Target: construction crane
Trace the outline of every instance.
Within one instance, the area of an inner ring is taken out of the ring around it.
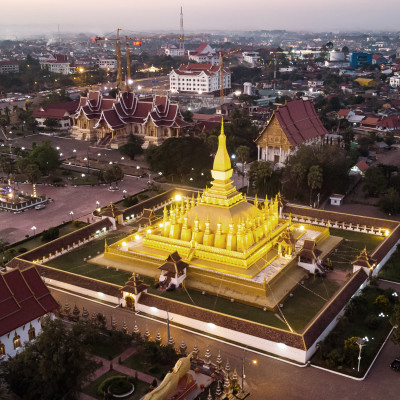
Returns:
[[[222,105],[224,101],[224,72],[223,57],[236,52],[241,51],[241,49],[239,49],[231,50],[223,52],[223,47],[221,47],[221,49],[219,53],[220,67],[220,104]]]
[[[92,38],[93,41],[97,43],[99,41],[115,41],[116,46],[117,64],[117,80],[116,78],[117,87],[120,88],[122,83],[122,74],[121,51],[121,41],[125,41],[126,51],[126,61],[127,65],[126,76],[126,84],[128,89],[131,80],[130,59],[130,51],[129,49],[130,41],[133,40],[132,44],[137,47],[141,46],[143,40],[158,39],[179,39],[183,44],[184,37],[183,33],[179,35],[155,36],[138,37],[124,36],[120,36],[120,32],[123,29],[119,28],[116,31],[117,33],[115,38],[97,36]],[[180,47],[184,45],[182,44]]]

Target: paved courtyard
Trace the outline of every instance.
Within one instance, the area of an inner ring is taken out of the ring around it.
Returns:
[[[32,225],[36,227],[36,233],[39,233],[47,228],[61,224],[72,219],[80,219],[84,221],[91,220],[93,211],[96,207],[96,201],[100,201],[100,206],[104,206],[122,199],[124,190],[130,195],[139,192],[147,187],[147,178],[140,179],[129,177],[125,177],[123,181],[119,183],[120,191],[108,191],[109,185],[91,186],[75,186],[59,187],[38,185],[37,188],[38,195],[44,195],[55,200],[47,204],[45,209],[38,210],[32,209],[26,211],[22,213],[16,214],[0,211],[0,237],[10,243],[24,239],[26,234],[33,235]],[[18,184],[19,189],[24,192],[32,193],[32,185],[28,184]]]

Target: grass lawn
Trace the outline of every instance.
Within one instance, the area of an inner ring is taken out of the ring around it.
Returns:
[[[73,273],[112,283],[122,285],[130,278],[131,274],[127,272],[117,271],[112,268],[108,269],[100,266],[88,263],[83,258],[95,257],[104,251],[104,240],[106,239],[108,244],[111,244],[126,236],[126,233],[122,232],[109,232],[108,234],[92,241],[72,251],[52,260],[46,262],[46,265],[59,269]]]
[[[338,290],[340,285],[335,280],[318,277],[314,278],[311,275],[309,279],[304,281],[304,285],[299,284],[293,293],[293,297],[290,297],[284,304],[282,311],[290,326],[297,332],[302,332],[307,324],[333,295]]]
[[[100,357],[108,360],[112,360],[113,359],[119,355],[125,350],[126,350],[126,344],[118,342],[119,341],[115,341],[111,344],[105,344],[101,342],[97,342],[97,343],[91,345],[89,351],[90,353]]]
[[[355,260],[365,246],[370,253],[384,240],[384,236],[378,236],[364,233],[342,230],[340,229],[330,228],[331,235],[343,237],[344,239],[337,248],[332,251],[327,257],[330,258],[333,268],[344,271],[349,271],[352,269],[351,262]]]
[[[237,302],[232,302],[227,299],[213,295],[207,294],[204,295],[199,291],[189,289],[186,291],[183,289],[179,289],[172,291],[164,291],[162,292],[153,288],[149,288],[148,292],[153,294],[200,307],[252,321],[286,330],[288,329],[286,325],[281,320],[276,317],[272,311],[263,311],[263,309]]]
[[[92,382],[87,386],[83,390],[84,393],[89,395],[97,399],[102,400],[105,398],[101,395],[100,397],[97,393],[98,386],[107,378],[118,375],[119,376],[124,376],[126,375],[114,370],[112,370],[107,372],[96,380]],[[124,398],[124,400],[139,400],[148,392],[149,384],[138,379],[134,385],[135,389],[134,393],[130,396]]]
[[[163,365],[160,363],[155,362],[151,363],[147,363],[143,358],[136,354],[134,354],[123,362],[124,365],[128,367],[142,372],[162,380],[165,375],[173,368],[173,365]]]
[[[8,249],[14,249],[16,252],[14,256],[22,252],[18,250],[20,249],[26,249],[26,251],[31,250],[42,245],[46,243],[47,242],[42,242],[40,234],[36,235],[36,236],[29,238],[21,243],[13,245]],[[59,237],[60,237],[77,230],[84,226],[78,227],[74,226],[72,222],[70,222],[60,227],[60,232]],[[42,212],[46,212],[43,210],[39,211]]]
[[[377,296],[383,294],[390,299],[390,305],[386,313],[390,315],[394,299],[391,295],[392,290],[384,291],[376,287],[368,286],[358,298],[353,299],[352,304],[352,312],[347,312],[328,336],[322,343],[320,349],[313,357],[312,362],[315,364],[355,376],[362,376],[366,371],[386,337],[390,330],[391,326],[387,317],[380,318],[378,316],[381,311],[374,303]],[[358,352],[357,350],[349,363],[337,360],[332,366],[329,361],[332,357],[326,356],[332,351],[344,354],[344,341],[352,337],[367,337],[369,341],[367,342],[362,351],[361,370],[359,374],[356,369]],[[372,317],[377,317],[379,323],[374,327],[367,322]],[[359,297],[364,302],[361,305]]]
[[[96,185],[99,183],[98,174],[94,172],[88,174],[87,171],[80,172],[62,168],[58,168],[56,171],[52,172],[48,178],[44,178],[42,182],[51,183],[65,183],[71,185]]]
[[[392,281],[400,282],[400,247],[398,246],[397,245],[397,250],[395,251],[379,273],[379,278],[380,278]]]

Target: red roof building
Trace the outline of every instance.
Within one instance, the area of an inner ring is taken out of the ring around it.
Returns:
[[[78,106],[79,102],[77,101],[71,101],[67,102],[45,105],[35,108],[32,115],[38,123],[38,127],[44,127],[46,119],[56,119],[59,124],[59,129],[68,129],[72,126],[71,117],[75,112]]]
[[[22,271],[15,269],[0,275],[0,358],[7,356],[14,356],[25,341],[29,341],[34,339],[41,329],[40,322],[40,318],[55,311],[59,306],[51,294],[34,266]]]
[[[214,65],[218,65],[219,63],[219,58],[215,50],[207,43],[201,43],[201,45],[195,50],[190,50],[188,51],[188,55],[189,59],[197,62],[198,63],[206,63]]]
[[[156,96],[145,99],[139,98],[132,92],[120,92],[117,99],[103,97],[102,92],[96,92],[89,92],[87,97],[81,97],[74,119],[74,125],[72,131],[73,136],[79,139],[88,139],[95,136],[99,145],[103,145],[114,142],[121,143],[126,140],[129,134],[143,136],[146,148],[149,144],[159,144],[168,137],[180,136],[182,129],[191,125],[184,121],[178,104],[172,104],[169,98],[165,96]]]
[[[322,141],[325,135],[328,133],[319,118],[312,102],[300,99],[289,102],[283,106],[280,106],[273,114],[255,141],[258,147],[258,161],[269,161],[275,163],[284,163],[287,158],[299,145],[316,143]]]

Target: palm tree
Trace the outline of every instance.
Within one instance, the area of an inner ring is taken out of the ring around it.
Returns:
[[[239,146],[236,150],[236,155],[239,162],[242,163],[242,186],[244,186],[244,170],[245,164],[248,160],[249,159],[250,151],[249,147],[242,145],[243,146]]]
[[[308,186],[310,187],[310,205],[311,207],[312,199],[312,192],[313,190],[318,188],[319,190],[322,186],[323,178],[322,172],[322,168],[317,165],[315,165],[310,167],[307,177]]]
[[[33,197],[37,197],[36,189],[36,185],[39,181],[41,177],[41,173],[39,167],[35,164],[29,164],[27,167],[25,172],[27,176],[28,181],[33,185]]]
[[[1,237],[0,240],[0,252],[1,256],[0,265],[3,265],[4,263],[4,254],[6,250],[9,243],[4,240]],[[1,390],[0,392],[1,394]]]
[[[300,184],[302,183],[305,177],[306,171],[306,169],[302,164],[298,163],[293,165],[290,171],[290,175],[292,179],[292,180],[296,182],[297,189],[299,189]]]

